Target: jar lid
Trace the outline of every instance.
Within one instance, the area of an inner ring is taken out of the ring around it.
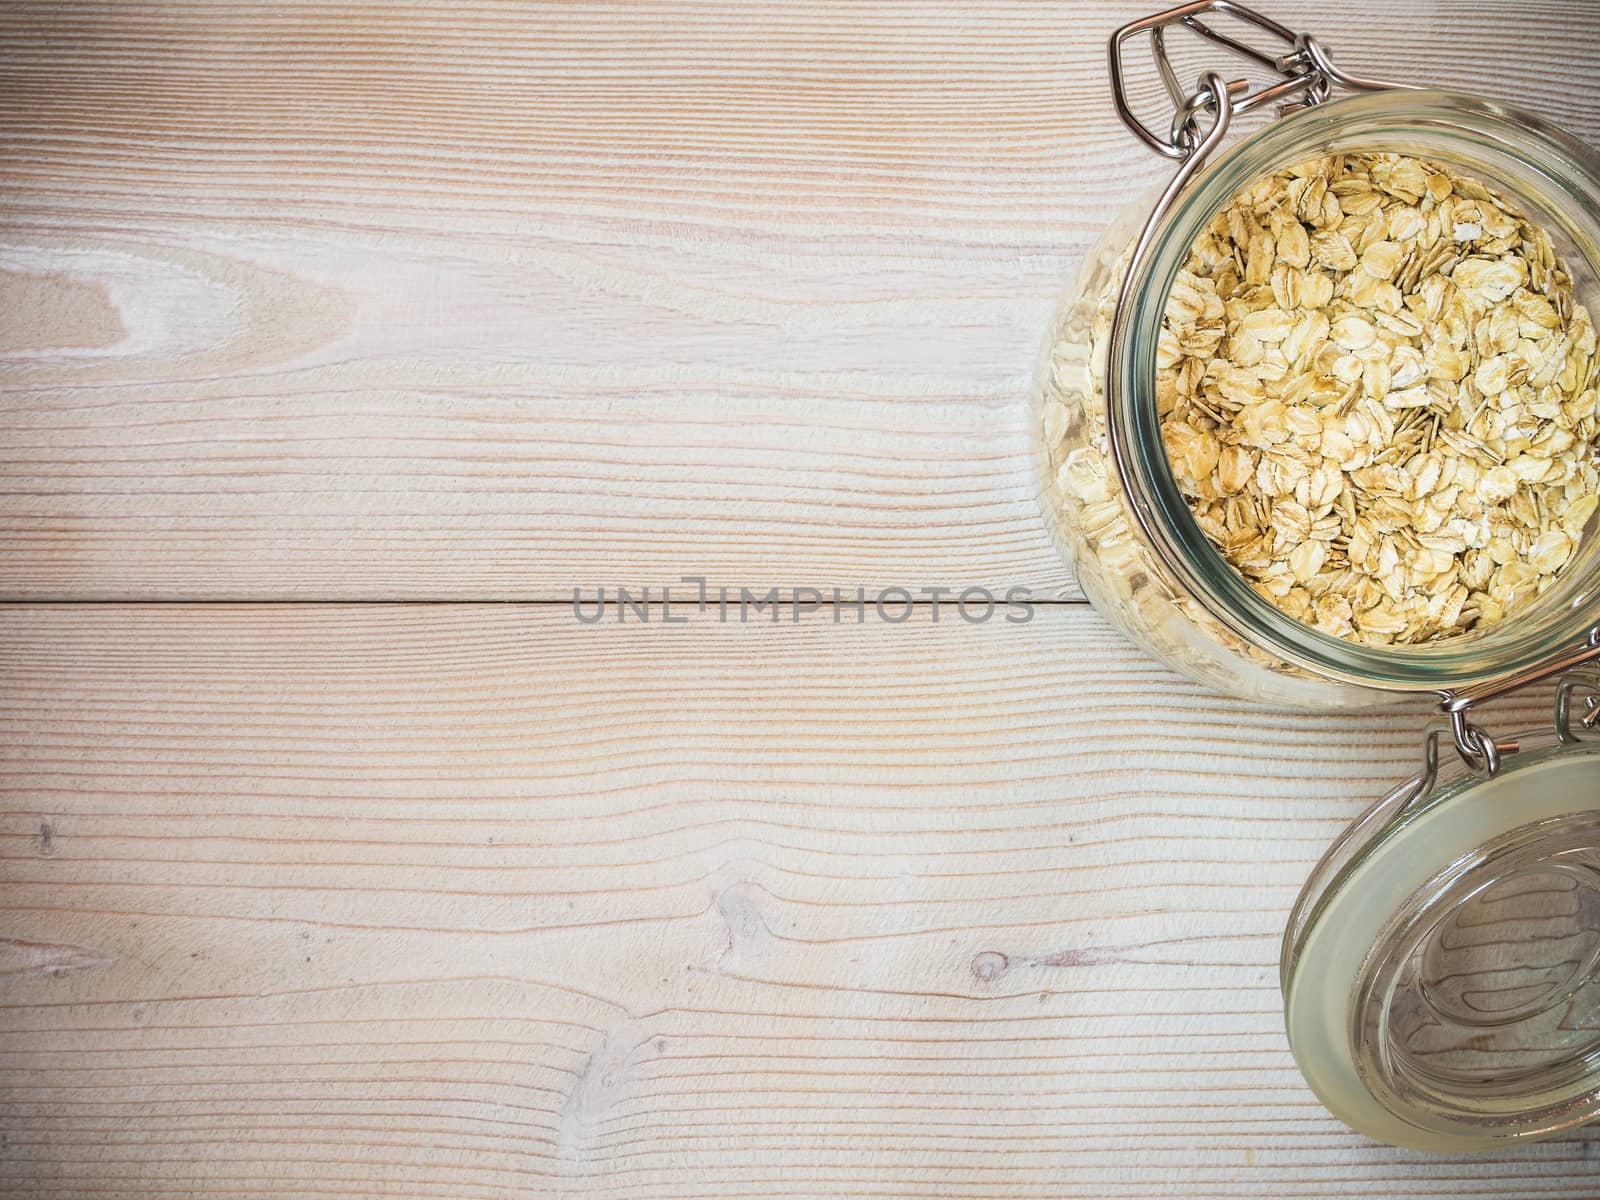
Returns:
[[[1557,730],[1501,742],[1488,771],[1458,771],[1448,779],[1419,776],[1375,805],[1331,848],[1303,890],[1286,934],[1282,966],[1287,1032],[1299,1068],[1321,1101],[1352,1128],[1386,1142],[1420,1149],[1471,1151],[1537,1138],[1600,1117],[1600,737],[1565,721],[1565,697],[1558,711]]]

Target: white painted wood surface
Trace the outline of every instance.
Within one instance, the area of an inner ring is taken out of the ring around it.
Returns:
[[[0,1070],[8,1185],[25,1196],[1068,1197],[1593,1196],[1600,1175],[1582,1134],[1489,1160],[1442,1159],[1372,1146],[1323,1112],[1296,1073],[1281,1030],[1277,938],[1302,879],[1340,827],[1416,762],[1417,713],[1286,717],[1229,703],[1180,682],[1127,647],[1082,605],[1049,606],[1030,624],[581,626],[560,606],[249,607],[15,609],[0,640],[0,730],[4,775]],[[1503,718],[1529,725],[1541,716],[1529,701]]]
[[[1109,106],[1103,55],[1108,32],[1151,5],[1083,0],[865,3],[163,3],[0,5],[0,149],[0,596],[35,598],[563,598],[575,583],[662,584],[690,571],[750,586],[1024,585],[1068,595],[1072,585],[1041,533],[1029,475],[1025,392],[1050,305],[1077,258],[1111,217],[1169,170],[1122,129]],[[1582,1],[1349,4],[1261,0],[1290,26],[1313,29],[1354,68],[1517,98],[1590,138],[1600,133],[1595,10]]]
[[[691,572],[737,587],[1025,586],[1071,598],[1031,499],[1025,397],[1035,349],[1060,281],[1101,226],[1164,170],[1115,124],[1103,86],[1103,37],[1146,6],[1120,3],[226,3],[0,5],[0,599],[114,602],[0,605],[0,1195],[33,1198],[677,1198],[1594,1197],[1600,1156],[1583,1134],[1487,1160],[1435,1159],[1370,1145],[1320,1110],[1288,1058],[1277,1000],[1277,936],[1302,878],[1346,821],[1415,765],[1418,712],[1291,717],[1238,706],[1176,681],[1075,604],[1041,607],[1033,623],[796,624],[580,625],[562,604],[158,605],[145,600],[565,600],[574,586],[663,584]],[[1587,137],[1600,133],[1594,10],[1584,3],[1261,3],[1365,69],[1520,98]],[[1533,700],[1506,711],[1508,725],[1542,719]]]

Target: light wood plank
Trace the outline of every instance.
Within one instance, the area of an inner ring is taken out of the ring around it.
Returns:
[[[1240,706],[1186,685],[1129,649],[1084,606],[1043,607],[1031,623],[788,624],[580,625],[560,606],[132,607],[10,608],[0,616],[0,1189],[17,1196],[450,1197],[1328,1197],[1593,1195],[1593,1144],[1577,1135],[1491,1160],[1440,1159],[1371,1146],[1323,1113],[1296,1074],[1283,1037],[1277,985],[1278,935],[1302,878],[1343,824],[1416,764],[1418,712],[1286,716]],[[1506,728],[1543,719],[1533,699],[1500,714]]]
[[[690,572],[738,585],[1026,585],[1065,596],[1072,586],[1040,529],[1029,476],[1024,395],[1050,303],[1072,263],[1113,214],[1166,170],[1115,123],[1101,61],[1108,31],[1153,3],[1021,2],[587,4],[165,3],[0,5],[0,386],[0,595],[16,598],[562,598],[576,584],[662,584]],[[1290,25],[1314,29],[1354,67],[1519,98],[1589,137],[1600,135],[1600,98],[1590,81],[1600,36],[1588,4],[1261,2]]]

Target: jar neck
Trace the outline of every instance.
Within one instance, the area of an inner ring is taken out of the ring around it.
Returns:
[[[1591,529],[1559,584],[1512,620],[1434,643],[1412,646],[1369,646],[1325,634],[1281,612],[1253,590],[1204,535],[1180,492],[1167,459],[1156,399],[1156,352],[1167,295],[1192,243],[1212,217],[1243,187],[1268,173],[1308,159],[1350,149],[1383,150],[1443,161],[1494,186],[1548,228],[1569,261],[1583,301],[1595,309],[1600,297],[1600,156],[1539,118],[1500,104],[1453,93],[1407,91],[1352,97],[1299,111],[1242,140],[1194,178],[1153,231],[1125,294],[1109,347],[1107,419],[1120,482],[1154,554],[1187,597],[1238,637],[1293,666],[1336,682],[1403,693],[1449,692],[1511,675],[1583,643],[1600,617],[1600,534]]]

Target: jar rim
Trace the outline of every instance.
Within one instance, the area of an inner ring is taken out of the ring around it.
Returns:
[[[1587,574],[1574,562],[1559,585],[1514,619],[1487,628],[1414,646],[1371,646],[1329,635],[1282,612],[1256,593],[1204,534],[1179,491],[1166,455],[1155,394],[1155,358],[1165,301],[1190,246],[1208,221],[1243,187],[1264,175],[1319,155],[1357,149],[1411,153],[1449,163],[1526,203],[1530,193],[1591,277],[1600,276],[1600,155],[1541,117],[1501,102],[1456,92],[1397,90],[1345,98],[1307,108],[1246,135],[1199,173],[1155,227],[1128,291],[1132,310],[1117,322],[1109,352],[1126,387],[1106,397],[1106,418],[1116,438],[1131,450],[1119,470],[1129,501],[1147,514],[1152,549],[1190,598],[1236,635],[1294,667],[1332,681],[1397,692],[1448,691],[1513,673],[1583,641],[1600,618],[1600,559]],[[1597,554],[1593,544],[1580,547],[1579,554]]]

